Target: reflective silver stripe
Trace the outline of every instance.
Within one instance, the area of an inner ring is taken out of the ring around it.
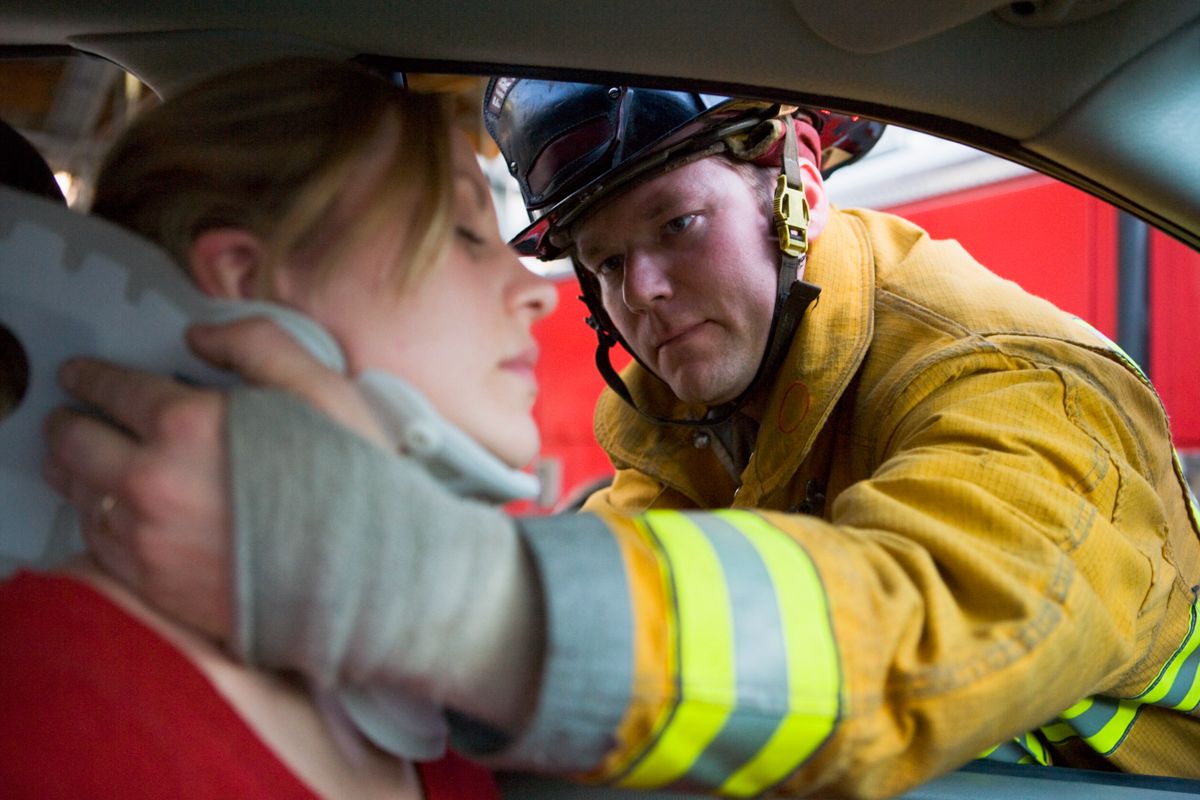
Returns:
[[[1008,763],[1050,765],[1050,759],[1044,743],[1037,732],[1034,731],[999,744],[981,754],[977,758],[981,760],[998,761]]]
[[[1197,666],[1200,661],[1200,629],[1197,624],[1200,613],[1200,598],[1192,604],[1188,632],[1177,651],[1167,663],[1154,683],[1136,699],[1143,702],[1186,711],[1194,709],[1200,701],[1200,683],[1197,679]]]
[[[1187,656],[1181,664],[1179,672],[1165,696],[1155,704],[1190,712],[1195,709],[1197,705],[1196,688],[1198,684],[1197,677],[1197,671],[1200,666],[1200,648]]]
[[[1119,703],[1114,699],[1101,696],[1090,697],[1090,703],[1078,713],[1066,718],[1073,729],[1082,737],[1086,739],[1095,737],[1118,715]]]
[[[657,540],[670,571],[669,585],[675,592],[678,613],[680,698],[676,709],[637,764],[617,782],[622,786],[647,788],[684,787],[738,796],[759,795],[793,773],[832,733],[841,708],[841,674],[826,597],[814,564],[799,543],[755,513],[736,511],[693,513],[655,511],[643,515],[647,532]]]
[[[677,511],[650,511],[641,517],[648,535],[655,540],[666,571],[676,618],[678,699],[649,747],[618,781],[619,785],[632,788],[659,788],[681,780],[724,726],[736,704],[736,681],[733,624],[724,565],[705,533],[690,518]]]
[[[737,796],[757,795],[779,783],[809,759],[832,735],[842,712],[842,673],[826,592],[814,563],[800,543],[758,515],[750,512],[725,511],[716,513],[736,526],[758,550],[771,577],[780,611],[788,658],[788,711],[770,741],[719,788],[721,793]]]
[[[505,755],[506,761],[554,771],[579,773],[594,769],[613,748],[613,736],[630,704],[633,678],[633,612],[623,558],[617,540],[602,519],[588,513],[518,520],[518,526],[531,554],[542,585],[546,618],[546,655],[537,710],[526,732]]]
[[[1030,759],[1029,753],[1014,740],[1010,740],[997,745],[979,756],[979,759],[1007,763],[1023,763],[1023,759]]]
[[[759,553],[743,534],[725,520],[711,514],[688,514],[689,518],[707,536],[723,566],[733,619],[734,661],[737,689],[737,706],[717,735],[674,788],[710,791],[721,786],[748,756],[760,751],[778,728],[788,693],[788,672],[787,653],[778,606],[770,576]]]
[[[1181,644],[1163,666],[1153,682],[1136,697],[1126,699],[1096,696],[1083,699],[1064,711],[1057,720],[1041,728],[1049,741],[1058,743],[1074,736],[1081,738],[1094,750],[1103,755],[1110,755],[1119,747],[1134,725],[1142,707],[1152,705],[1184,711],[1193,711],[1200,703],[1200,630],[1197,625],[1200,603],[1199,599],[1191,607],[1189,629]]]

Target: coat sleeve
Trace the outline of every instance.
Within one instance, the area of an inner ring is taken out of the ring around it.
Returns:
[[[1166,518],[1132,414],[1074,372],[1011,358],[1006,363],[967,371],[953,364],[898,397],[884,415],[869,475],[836,496],[826,518],[750,510],[618,512],[606,495],[589,504],[591,514],[523,523],[546,594],[548,647],[539,709],[527,732],[500,758],[509,763],[627,787],[689,789],[735,796],[832,792],[865,797],[892,795],[959,766],[1000,742],[1038,727],[1080,699],[1103,689],[1137,693],[1120,682],[1144,653],[1178,574],[1165,551]],[[628,476],[647,491],[649,478]]]

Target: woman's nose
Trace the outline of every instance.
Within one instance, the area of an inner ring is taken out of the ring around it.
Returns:
[[[554,282],[528,268],[520,259],[513,255],[512,260],[514,275],[509,291],[510,303],[514,309],[527,309],[531,311],[533,320],[538,320],[550,314],[558,304],[558,292]]]

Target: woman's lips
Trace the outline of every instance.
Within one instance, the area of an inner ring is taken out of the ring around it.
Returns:
[[[517,355],[502,361],[499,365],[501,369],[527,378],[532,382],[536,383],[535,371],[539,354],[537,345],[533,345]]]

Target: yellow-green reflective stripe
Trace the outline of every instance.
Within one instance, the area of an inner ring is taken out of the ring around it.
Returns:
[[[1134,700],[1119,700],[1116,714],[1097,735],[1088,738],[1089,744],[1100,753],[1107,754],[1115,750],[1127,733],[1138,713],[1138,708],[1144,703]]]
[[[1061,743],[1072,737],[1078,736],[1077,732],[1068,724],[1064,722],[1056,722],[1041,727],[1040,729],[1048,741],[1055,744]]]
[[[1028,763],[1035,762],[1045,765],[1045,754],[1044,749],[1032,734],[1028,733],[1021,736],[1016,737],[1012,740],[1014,745],[1025,754],[1018,759],[1018,763]]]
[[[1102,754],[1107,754],[1113,751],[1121,741],[1136,717],[1138,707],[1143,704],[1133,700],[1118,700],[1115,712],[1110,720],[1098,731],[1090,735],[1083,737],[1091,748]]]
[[[1188,636],[1176,652],[1168,661],[1150,688],[1136,699],[1143,703],[1154,704],[1162,700],[1173,690],[1188,659],[1200,646],[1200,626],[1197,626],[1197,605],[1193,604]],[[1171,708],[1184,708],[1189,699],[1197,694],[1198,689],[1193,675],[1193,685],[1182,701],[1172,704]]]
[[[619,783],[623,786],[641,788],[661,787],[681,777],[692,765],[725,723],[736,702],[732,619],[722,566],[706,536],[680,512],[650,512],[643,516],[669,562],[678,616],[679,668],[681,696],[674,714],[651,749]]]
[[[1085,708],[1084,703],[1078,703],[1066,712],[1062,716],[1078,736],[1097,752],[1106,755],[1112,752],[1121,742],[1136,718],[1139,709],[1143,704],[1140,700],[1128,699],[1120,700],[1106,697],[1088,698]]]
[[[758,551],[771,577],[779,603],[788,657],[789,689],[789,712],[773,735],[758,753],[720,787],[720,793],[736,796],[755,795],[778,783],[802,764],[830,735],[837,721],[840,703],[841,673],[825,593],[814,565],[801,546],[762,518],[750,512],[724,511],[716,513],[743,533]]]
[[[678,630],[677,607],[668,559],[659,540],[653,533],[642,516],[633,519],[634,526],[656,553],[660,578],[663,583],[666,596],[666,617],[663,621],[666,639],[671,643],[666,649],[664,666],[667,678],[672,685],[679,686],[679,661],[677,647],[679,635]],[[670,720],[676,706],[670,706],[655,720],[647,742],[654,743]],[[644,752],[630,760],[634,765],[646,754]]]
[[[1192,524],[1195,530],[1200,531],[1200,506],[1188,480],[1179,452],[1176,449],[1173,453],[1174,468],[1177,478],[1185,490],[1188,503],[1188,509]]]
[[[1069,720],[1074,719],[1089,710],[1095,702],[1090,696],[1077,702],[1060,714],[1060,719]]]
[[[1044,745],[1035,732],[1029,732],[1023,737],[1022,742],[1025,749],[1029,752],[1031,759],[1044,766],[1049,766],[1049,759]]]
[[[1030,732],[990,747],[976,756],[977,760],[991,760],[1010,763],[1029,764],[1035,763],[1045,766],[1050,766],[1050,760],[1044,744],[1036,732]]]
[[[1177,710],[1191,711],[1200,703],[1200,680],[1196,680],[1193,684],[1188,692],[1180,702],[1170,707]]]
[[[1200,606],[1199,601],[1192,606],[1189,630],[1180,646],[1167,661],[1149,687],[1135,698],[1121,699],[1104,697],[1083,699],[1062,713],[1059,722],[1042,728],[1052,741],[1058,742],[1069,738],[1060,731],[1064,725],[1069,726],[1073,734],[1083,739],[1091,748],[1104,755],[1112,753],[1121,743],[1135,721],[1142,705],[1155,705],[1175,709],[1190,710],[1200,702],[1200,674],[1197,670],[1196,657],[1200,648],[1200,627],[1197,623]]]

